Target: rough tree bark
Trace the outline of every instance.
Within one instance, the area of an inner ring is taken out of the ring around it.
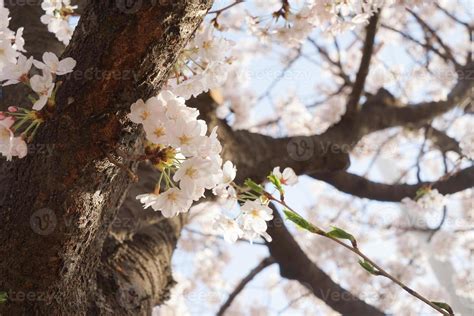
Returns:
[[[4,173],[0,189],[1,210],[0,287],[11,295],[8,303],[1,306],[0,312],[8,315],[27,314],[67,315],[93,313],[109,314],[115,311],[109,306],[119,299],[122,305],[131,303],[123,313],[149,313],[149,309],[133,308],[135,299],[146,293],[127,292],[123,298],[109,295],[118,281],[107,272],[107,261],[96,279],[96,273],[109,229],[130,183],[127,172],[110,162],[107,157],[115,154],[116,148],[132,156],[139,151],[142,137],[140,130],[128,122],[125,117],[130,104],[140,97],[147,98],[157,92],[180,51],[201,22],[212,1],[200,0],[174,2],[138,1],[132,10],[125,10],[120,1],[90,2],[85,9],[73,38],[64,55],[75,58],[78,63],[75,72],[64,81],[57,94],[57,107],[35,138],[34,145],[54,149],[47,153],[30,153],[26,159],[16,161],[3,168]],[[169,273],[163,273],[158,278],[150,278],[153,287],[165,289],[170,282]],[[148,306],[156,304],[164,294],[156,290],[153,297],[149,297]],[[122,159],[122,163],[133,168],[135,163],[128,159]],[[108,286],[97,287],[97,282],[109,279]],[[142,271],[129,271],[128,276],[132,279]],[[103,252],[113,251],[113,246],[108,242]]]

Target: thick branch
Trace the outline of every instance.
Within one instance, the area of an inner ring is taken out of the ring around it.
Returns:
[[[470,77],[474,69],[474,64],[472,62],[458,71],[458,81],[446,99],[441,101],[424,102],[416,104],[399,105],[393,104],[397,100],[385,97],[375,97],[367,101],[362,110],[358,118],[361,131],[364,135],[369,133],[387,128],[399,126],[412,127],[417,127],[452,109],[457,106],[465,107],[473,102],[473,94],[474,82]]]
[[[394,184],[394,185],[375,182],[369,180],[361,176],[345,172],[317,173],[310,175],[316,179],[321,180],[330,184],[341,191],[359,197],[374,200],[395,202],[399,202],[405,197],[414,198],[418,189],[424,186],[431,186],[442,194],[451,194],[471,188],[474,183],[474,166],[458,172],[446,179],[435,182],[426,182],[415,184]]]
[[[462,155],[462,151],[459,144],[457,140],[449,136],[444,132],[437,129],[433,127],[429,127],[429,129],[427,135],[429,138],[433,143],[441,152],[446,153],[446,152],[451,151],[458,153],[460,155]]]
[[[243,130],[234,131],[223,121],[216,118],[215,111],[215,103],[208,94],[203,94],[197,98],[190,100],[188,104],[199,109],[203,118],[211,128],[219,126],[218,135],[224,147],[223,152],[223,158],[233,161],[239,171],[237,175],[237,183],[251,177],[256,181],[264,180],[274,166],[291,167],[299,174],[309,173],[320,170],[344,170],[350,165],[347,152],[327,150],[332,146],[326,137],[311,136],[276,138]]]

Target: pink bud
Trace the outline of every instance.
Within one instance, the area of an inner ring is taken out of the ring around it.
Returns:
[[[17,107],[13,106],[9,106],[8,109],[8,111],[14,113],[18,111]]]
[[[0,112],[0,120],[2,120],[6,118],[6,115],[2,112]]]

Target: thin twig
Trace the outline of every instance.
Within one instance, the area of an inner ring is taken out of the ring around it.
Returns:
[[[271,265],[276,262],[273,257],[267,257],[260,262],[255,268],[251,270],[247,276],[243,279],[241,281],[234,290],[229,296],[228,298],[218,311],[216,315],[218,316],[222,316],[226,310],[230,307],[233,301],[238,295],[253,278],[267,267]]]
[[[208,12],[208,14],[216,14],[216,17],[222,13],[223,12],[239,4],[244,2],[246,0],[236,0],[235,2],[228,5],[220,9]]]
[[[373,261],[359,249],[355,241],[352,242],[352,245],[347,244],[339,239],[328,234],[318,227],[312,224],[312,232],[314,233],[332,240],[362,258],[372,266],[375,268],[375,274],[386,277],[399,286],[408,293],[431,307],[443,315],[447,316],[454,315],[441,308],[414,290],[410,288],[398,279],[390,274],[377,264]],[[283,201],[274,197],[268,192],[264,192],[264,194],[268,199],[277,203],[284,207],[295,214],[301,217],[300,215]]]
[[[370,19],[369,25],[367,26],[366,37],[363,49],[363,53],[360,64],[359,69],[357,73],[355,82],[347,105],[348,113],[352,113],[357,110],[358,104],[364,90],[366,80],[369,70],[370,64],[374,49],[375,37],[376,36],[379,17],[379,12],[376,12]]]
[[[433,36],[445,52],[447,56],[453,63],[458,70],[462,67],[457,61],[452,52],[451,48],[446,44],[444,42],[435,30],[416,13],[410,9],[409,8],[405,9],[412,15],[425,31]]]

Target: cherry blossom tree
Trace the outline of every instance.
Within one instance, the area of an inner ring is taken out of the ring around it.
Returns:
[[[466,0],[427,2],[416,0],[238,0],[234,1],[182,0],[26,1],[0,0],[0,179],[0,315],[40,314],[53,315],[297,315],[472,314],[474,307],[473,241],[474,125],[473,4]]]

